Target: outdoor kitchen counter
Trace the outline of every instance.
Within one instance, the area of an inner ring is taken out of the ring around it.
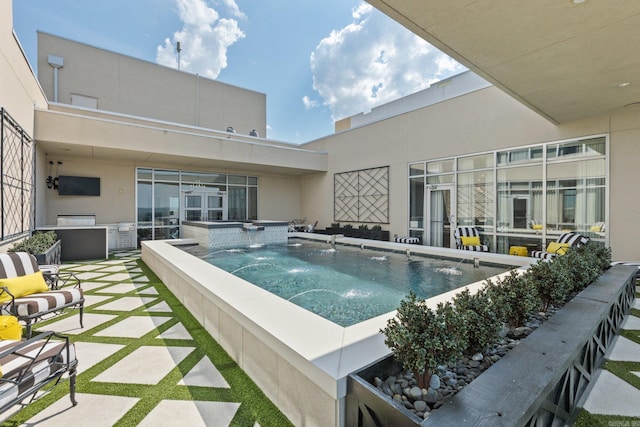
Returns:
[[[62,242],[62,247],[61,258],[62,262],[103,259],[108,258],[108,227],[105,225],[95,225],[91,226],[48,226],[38,227],[37,230],[46,231],[54,230]]]

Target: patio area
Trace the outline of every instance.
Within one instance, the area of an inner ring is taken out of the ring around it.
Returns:
[[[3,414],[7,426],[27,425],[54,426],[77,424],[96,426],[172,426],[177,425],[202,426],[282,426],[291,424],[155,276],[140,260],[140,251],[119,252],[107,260],[63,265],[64,270],[75,272],[81,280],[86,300],[83,330],[79,328],[77,313],[73,311],[38,324],[36,329],[56,331],[70,336],[76,346],[79,362],[77,392],[78,406],[72,407],[68,398],[68,387],[63,383],[48,391],[38,400],[10,418],[8,413]],[[576,425],[581,426],[607,425],[640,425],[640,302],[636,300],[611,351],[604,369],[598,372],[596,383],[585,402],[583,411]]]
[[[72,407],[68,397],[69,388],[66,383],[49,390],[40,399],[5,421],[3,425],[29,425],[50,426],[73,425],[108,426],[173,426],[178,425],[201,426],[250,426],[289,425],[288,421],[153,274],[141,264],[139,251],[117,253],[108,260],[64,265],[63,270],[75,272],[82,282],[85,298],[84,328],[80,329],[76,310],[37,324],[35,330],[52,330],[68,335],[75,344],[78,357],[77,407]],[[5,412],[3,419],[10,416]]]

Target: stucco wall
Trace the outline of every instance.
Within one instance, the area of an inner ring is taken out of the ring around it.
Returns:
[[[54,101],[54,68],[48,64],[48,55],[63,57],[64,65],[58,72],[58,102],[71,104],[71,94],[97,98],[98,109],[215,129],[226,130],[230,125],[240,134],[248,135],[253,128],[262,136],[266,136],[266,95],[253,91],[218,82],[204,77],[180,71],[44,33],[38,33],[38,77],[50,101]]]
[[[83,176],[88,177],[99,177],[101,186],[100,196],[60,196],[57,190],[44,188],[48,210],[44,224],[38,225],[55,225],[58,214],[95,214],[97,224],[103,224],[114,223],[124,221],[133,221],[135,217],[135,169],[133,163],[111,162],[98,161],[80,158],[71,158],[55,157],[54,162],[54,175],[57,168],[57,175]],[[57,165],[57,161],[62,161],[62,165]]]
[[[47,101],[31,69],[19,43],[13,32],[13,22],[12,1],[0,1],[0,105],[12,116],[28,135],[34,137],[34,106],[46,107]],[[44,194],[36,189],[36,202],[38,218],[42,217],[46,210]],[[45,163],[40,152],[36,158],[36,176],[39,177]],[[0,250],[3,250],[2,243],[0,243]]]

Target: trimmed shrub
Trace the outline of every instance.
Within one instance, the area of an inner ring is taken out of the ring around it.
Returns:
[[[53,231],[49,231],[45,232],[41,232],[34,234],[30,237],[21,241],[8,250],[10,252],[27,252],[33,254],[41,254],[46,252],[49,248],[55,244],[58,239],[56,233]]]
[[[555,301],[564,301],[573,290],[572,278],[564,263],[559,263],[554,260],[551,261],[541,260],[529,267],[525,274],[535,285],[542,304],[541,310],[546,311],[549,307],[549,305]]]
[[[533,313],[541,304],[536,285],[530,277],[524,274],[519,274],[517,271],[513,270],[508,274],[494,284],[491,280],[487,280],[487,291],[500,319],[508,323],[511,328],[523,326],[529,315]]]
[[[556,257],[553,262],[559,268],[565,269],[568,273],[571,282],[573,286],[572,291],[578,292],[584,289],[598,277],[602,272],[601,263],[595,251],[590,249],[591,243],[573,248],[567,252],[564,256]]]
[[[388,320],[386,327],[380,330],[385,336],[385,343],[393,352],[395,358],[403,364],[404,368],[412,371],[421,388],[428,386],[433,371],[440,365],[457,362],[462,356],[463,351],[467,346],[466,327],[464,323],[464,318],[453,306],[450,302],[438,305],[435,311],[431,310],[423,300],[418,300],[415,293],[411,292],[401,301],[396,317]]]
[[[464,317],[467,328],[468,343],[464,354],[471,354],[481,352],[488,346],[496,340],[503,323],[499,317],[485,287],[473,295],[467,288],[454,297],[453,302],[456,309]]]

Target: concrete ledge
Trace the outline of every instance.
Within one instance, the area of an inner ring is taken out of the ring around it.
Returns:
[[[391,413],[388,403],[378,405],[371,396],[348,398],[348,405],[358,405],[355,409],[365,418],[374,413],[376,419],[384,419],[395,425],[448,426],[493,426],[562,425],[573,421],[581,402],[592,383],[593,376],[604,361],[604,356],[634,300],[636,268],[627,266],[614,266],[567,304],[519,345],[436,411],[426,420],[421,421],[414,416],[400,420],[389,418]],[[364,384],[351,376],[348,386],[349,390],[361,390]],[[348,415],[353,425],[363,422]],[[355,413],[352,406],[347,413]]]

